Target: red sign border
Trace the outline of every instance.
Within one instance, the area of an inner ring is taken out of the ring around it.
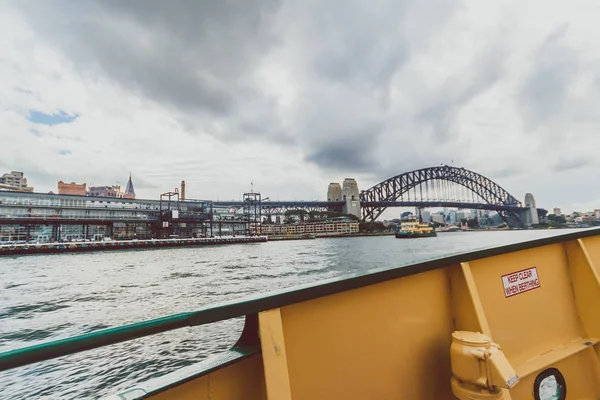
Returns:
[[[517,271],[506,274],[501,276],[501,279],[502,285],[504,289],[503,291],[505,296],[505,298],[513,297],[520,294],[525,293],[528,291],[534,290],[540,288],[541,288],[541,281],[539,275],[538,273],[537,275],[537,266],[530,266],[532,267],[522,269],[522,270]],[[506,287],[505,289],[504,287],[503,278],[507,276],[511,275],[528,270],[530,270],[531,269],[536,269],[536,274],[538,278],[538,283],[540,284],[536,287],[533,287],[520,292],[509,296],[507,295],[506,294]]]

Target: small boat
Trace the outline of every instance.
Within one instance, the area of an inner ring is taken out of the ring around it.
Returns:
[[[400,229],[395,232],[395,237],[402,239],[410,238],[433,237],[437,236],[435,229],[427,224],[422,223],[414,216],[409,216],[407,221],[401,223]]]

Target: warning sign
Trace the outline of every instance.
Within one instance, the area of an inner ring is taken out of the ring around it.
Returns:
[[[505,297],[509,297],[515,295],[531,290],[535,289],[540,287],[539,277],[538,276],[536,267],[531,268],[519,271],[502,276],[502,280],[504,288]]]

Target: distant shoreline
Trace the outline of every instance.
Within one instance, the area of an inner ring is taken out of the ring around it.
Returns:
[[[269,241],[303,240],[312,240],[322,238],[338,238],[361,237],[392,236],[394,236],[394,232],[365,232],[361,233],[335,234],[315,234],[312,236],[303,236],[303,234],[291,235],[271,235],[267,236]],[[556,227],[551,229],[545,228],[523,229],[491,228],[489,229],[473,229],[449,231],[435,231],[439,234],[461,233],[466,232],[500,232],[504,231],[508,232],[527,231],[531,230],[536,231],[562,229],[560,230],[571,229],[583,229],[585,228],[573,227]]]

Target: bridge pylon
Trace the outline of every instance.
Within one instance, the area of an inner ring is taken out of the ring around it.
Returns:
[[[350,214],[355,216],[361,219],[361,212],[360,195],[358,185],[355,179],[351,178],[346,178],[343,183],[342,190],[342,197],[345,204],[343,208],[343,214]]]

